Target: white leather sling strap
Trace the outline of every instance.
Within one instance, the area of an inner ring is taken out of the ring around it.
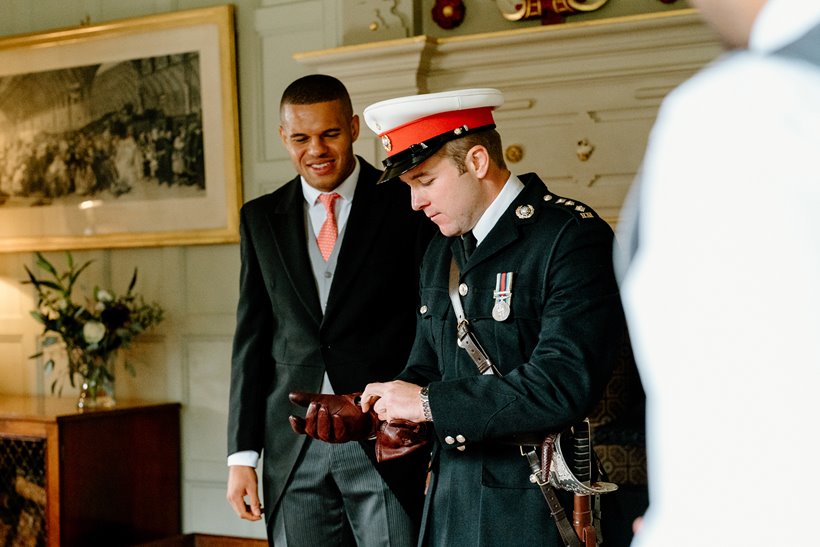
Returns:
[[[449,294],[452,305],[456,315],[457,323],[457,334],[459,347],[465,349],[470,357],[473,361],[481,374],[500,376],[500,374],[485,351],[480,344],[472,331],[469,321],[466,319],[458,291],[459,272],[454,258],[452,258],[450,267],[449,278]]]

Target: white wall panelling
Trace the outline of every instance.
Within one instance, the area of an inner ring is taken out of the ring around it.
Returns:
[[[421,34],[421,5],[419,1],[407,0],[341,0],[340,19],[342,32],[341,43],[346,45],[409,37]]]
[[[441,39],[422,37],[300,53],[295,58],[315,70],[336,75],[349,85],[357,105],[414,92],[431,92],[464,87],[496,87],[504,91],[507,103],[495,116],[506,146],[520,144],[525,153],[521,162],[509,165],[515,173],[537,171],[553,191],[586,201],[613,223],[640,163],[646,140],[662,96],[722,51],[715,37],[691,10],[679,10],[669,13],[617,19]],[[596,148],[587,161],[579,161],[576,150],[581,139],[586,139]],[[380,159],[385,155],[369,133],[362,138]]]
[[[183,492],[185,525],[187,529],[202,532],[261,537],[265,534],[264,524],[243,522],[236,518],[226,518],[226,509],[230,511],[225,500],[225,482],[228,470],[225,463],[227,417],[226,408],[229,392],[230,370],[224,365],[230,361],[232,337],[228,335],[220,336],[191,335],[183,339],[187,364],[183,399],[184,407],[183,434],[185,481]]]
[[[334,37],[338,30],[331,23],[335,22],[333,9],[329,9],[328,2],[321,0],[299,0],[256,10],[255,17],[255,29],[259,36],[261,53],[261,75],[262,83],[260,99],[262,104],[264,156],[265,161],[286,158],[286,154],[279,141],[278,128],[279,124],[278,101],[286,86],[292,81],[305,73],[304,68],[297,65],[289,56],[295,52],[304,49],[306,44],[312,44],[321,47],[331,47],[339,43],[334,39],[326,39],[329,29]]]

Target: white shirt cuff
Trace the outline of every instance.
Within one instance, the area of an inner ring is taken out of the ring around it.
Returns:
[[[249,450],[247,451],[242,451],[228,455],[227,466],[242,466],[257,467],[259,455],[256,451]]]

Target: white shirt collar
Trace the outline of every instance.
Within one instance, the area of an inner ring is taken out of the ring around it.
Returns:
[[[758,15],[753,26],[749,41],[749,49],[753,51],[770,52],[781,48],[799,38],[812,28],[820,23],[820,2],[816,0],[768,0]]]
[[[332,192],[338,193],[342,198],[348,202],[352,202],[361,169],[358,158],[356,156],[354,169],[350,175],[336,188]],[[300,177],[303,195],[309,207],[315,205],[319,196],[322,192],[308,184],[304,177]]]
[[[512,173],[502,189],[491,204],[479,219],[475,226],[473,227],[472,232],[476,239],[477,245],[481,243],[513,201],[524,188],[524,184]]]

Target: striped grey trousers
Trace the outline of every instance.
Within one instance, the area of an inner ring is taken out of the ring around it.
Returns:
[[[416,545],[417,540],[411,520],[376,470],[360,444],[356,442],[333,444],[308,440],[296,464],[290,480],[273,515],[273,539],[275,547],[410,547]]]

